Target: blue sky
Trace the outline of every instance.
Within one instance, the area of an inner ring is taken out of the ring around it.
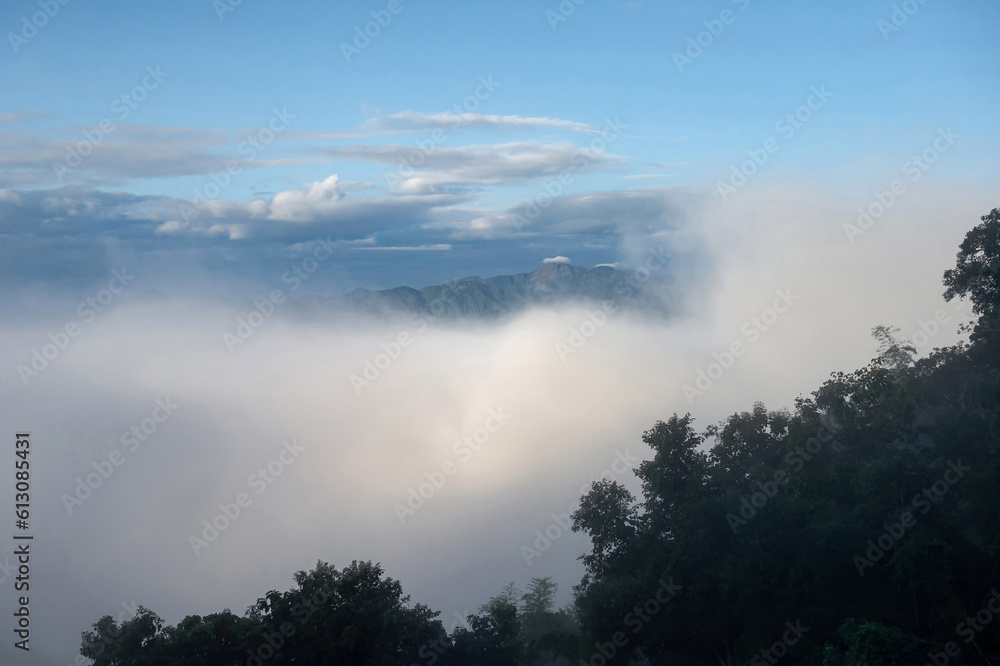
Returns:
[[[0,135],[0,250],[7,284],[74,284],[99,279],[117,261],[139,262],[164,275],[198,273],[236,284],[264,284],[317,237],[331,237],[342,247],[315,286],[318,291],[429,284],[468,274],[486,275],[533,270],[546,257],[563,255],[582,265],[629,260],[623,249],[627,236],[661,234],[685,225],[698,201],[718,200],[717,183],[772,138],[778,147],[748,180],[747,187],[796,184],[843,196],[847,213],[893,179],[907,158],[930,147],[939,128],[951,127],[962,139],[928,176],[940,182],[994,184],[998,176],[998,4],[986,0],[828,3],[740,2],[536,2],[465,3],[399,0],[392,15],[389,1],[337,3],[182,0],[168,3],[52,1],[45,24],[34,33],[24,22],[41,11],[39,3],[15,0],[0,7]],[[372,13],[391,18],[348,62],[341,47],[374,20]],[[549,190],[557,196],[528,227],[511,226],[511,216]],[[183,210],[229,163],[237,167],[205,208]],[[790,136],[777,123],[809,101],[814,89],[828,92]],[[87,138],[96,139],[80,164],[57,177],[53,166]],[[393,188],[385,177],[417,150],[418,142],[430,148]],[[602,151],[592,148],[610,121],[622,130]],[[279,110],[281,130],[269,144],[258,139]],[[571,181],[554,191],[559,174],[569,170]],[[262,149],[249,152],[244,142],[255,136]],[[678,66],[677,53],[695,56]]]

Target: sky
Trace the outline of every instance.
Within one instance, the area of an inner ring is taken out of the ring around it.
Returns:
[[[999,203],[997,2],[980,1],[714,2],[294,2],[186,0],[156,3],[9,0],[0,14],[0,437],[28,428],[37,442],[35,499],[38,652],[10,663],[69,664],[89,624],[142,603],[173,623],[192,613],[241,612],[269,589],[289,589],[293,573],[321,559],[342,567],[355,558],[380,561],[414,599],[441,611],[446,628],[512,581],[523,587],[534,576],[553,576],[568,604],[588,541],[560,526],[584,487],[605,472],[638,493],[637,479],[621,467],[649,454],[640,436],[658,420],[690,411],[701,428],[760,402],[786,409],[836,371],[863,367],[875,353],[871,327],[892,324],[923,353],[956,341],[968,307],[943,301],[941,280],[966,232]],[[490,325],[301,320],[283,303],[307,296],[529,272],[552,260],[640,269],[652,253],[665,255],[677,313],[663,322],[574,305],[536,309]],[[254,501],[208,548],[193,548],[191,539],[242,491]],[[409,516],[395,508],[449,460],[459,471]],[[225,340],[277,290],[285,299],[235,348]],[[0,616],[9,617],[12,547],[0,538]],[[124,461],[84,499],[78,487],[117,451]],[[471,456],[453,448],[497,420],[508,415]],[[284,452],[281,474],[261,486],[250,477]],[[383,353],[393,358],[366,385],[352,381]],[[12,480],[3,474],[0,497],[13,496]],[[541,550],[538,532],[559,535]],[[283,277],[307,270],[294,289]],[[121,439],[138,426],[146,440]],[[747,353],[725,360],[736,341]],[[5,638],[0,661],[15,659]]]
[[[800,182],[844,198],[845,214],[888,185],[908,158],[929,148],[941,128],[951,128],[962,139],[927,174],[940,181],[981,182],[997,177],[997,50],[992,35],[1000,8],[988,1],[887,3],[875,1],[800,5],[756,0],[733,2],[397,3],[296,3],[293,11],[260,1],[183,1],[171,3],[58,3],[50,20],[35,3],[5,2],[0,19],[8,31],[0,68],[0,189],[6,248],[2,271],[16,283],[96,282],[124,259],[180,281],[180,273],[201,270],[256,286],[319,237],[338,242],[337,258],[308,286],[321,293],[439,283],[455,277],[530,272],[546,257],[565,256],[582,266],[629,261],[625,239],[683,224],[683,212],[700,200],[722,202],[719,184],[740,180],[733,172],[772,138],[771,148],[744,188]],[[534,202],[543,204],[524,225],[513,216]]]

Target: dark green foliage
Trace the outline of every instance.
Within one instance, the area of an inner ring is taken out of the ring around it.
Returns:
[[[93,631],[84,633],[81,654],[95,660],[95,666],[209,666],[237,664],[375,665],[406,666],[421,660],[420,650],[432,651],[439,645],[448,646],[447,636],[435,612],[418,603],[411,608],[397,581],[384,577],[380,565],[356,561],[341,571],[320,561],[313,571],[295,573],[296,588],[283,593],[271,591],[239,617],[227,611],[206,617],[189,616],[173,627],[165,627],[158,616],[141,607],[137,616],[118,626],[110,616],[95,623]]]
[[[968,297],[973,305],[973,311],[982,316],[973,333],[973,340],[996,334],[1000,304],[1000,208],[996,208],[981,218],[982,223],[968,233],[960,247],[955,267],[944,272],[944,283],[947,289],[944,295],[947,300],[957,297]]]
[[[82,644],[80,654],[95,661],[95,666],[136,666],[147,663],[145,654],[155,652],[162,637],[162,620],[154,613],[141,606],[134,617],[119,624],[110,616],[105,616],[93,625],[93,630],[82,633]]]
[[[843,666],[847,664],[890,666],[905,666],[924,663],[928,653],[934,645],[893,627],[889,627],[873,622],[860,622],[851,617],[839,628],[838,635],[844,641],[842,646],[827,645],[824,651],[823,666]]]
[[[461,627],[456,630],[452,637],[454,648],[450,656],[453,664],[481,664],[485,666],[515,666],[521,662],[523,650],[520,640],[520,620],[514,594],[508,593],[495,597],[480,609],[480,614],[469,616],[467,620],[471,629]]]
[[[835,373],[811,397],[797,399],[793,412],[769,412],[760,404],[698,434],[689,414],[656,424],[644,437],[654,456],[636,469],[644,495],[636,502],[620,483],[596,483],[574,516],[574,528],[590,535],[594,547],[582,558],[588,569],[575,597],[584,635],[610,637],[630,603],[649,595],[662,575],[672,575],[685,591],[655,616],[633,640],[651,664],[692,663],[763,664],[782,655],[787,663],[842,664],[923,664],[950,642],[962,653],[950,663],[998,663],[1000,659],[1000,616],[993,630],[978,632],[969,644],[956,631],[964,619],[984,607],[990,591],[1000,584],[1000,339],[995,334],[1000,308],[1000,212],[997,208],[967,235],[955,269],[945,274],[946,297],[970,296],[980,317],[970,343],[936,351],[914,363],[914,348],[890,327],[876,326],[877,356],[870,365],[852,373]],[[799,619],[810,631],[782,646],[783,626]]]

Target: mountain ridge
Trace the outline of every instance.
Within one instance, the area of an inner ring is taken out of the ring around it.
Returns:
[[[488,277],[470,276],[446,283],[418,288],[401,286],[380,290],[357,288],[340,297],[315,297],[309,304],[312,310],[344,311],[379,317],[403,314],[418,314],[447,319],[493,319],[523,311],[531,307],[583,301],[588,303],[609,302],[624,309],[667,315],[669,311],[662,294],[673,281],[667,276],[642,281],[636,271],[601,266],[590,269],[565,263],[549,263],[531,272]]]

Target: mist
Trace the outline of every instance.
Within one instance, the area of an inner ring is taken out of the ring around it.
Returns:
[[[832,371],[859,368],[876,354],[870,327],[895,324],[909,340],[941,309],[949,318],[917,351],[953,344],[966,311],[942,300],[940,279],[969,223],[986,204],[974,191],[944,198],[931,188],[902,201],[887,219],[850,244],[843,231],[848,203],[812,189],[742,191],[737,202],[706,204],[684,227],[662,237],[679,255],[696,246],[707,250],[696,268],[677,273],[678,312],[661,321],[589,305],[533,309],[491,325],[417,321],[326,321],[286,315],[280,306],[235,347],[225,339],[254,305],[128,289],[88,321],[71,308],[60,314],[40,312],[0,324],[2,422],[7,429],[29,428],[35,444],[37,631],[48,637],[43,654],[57,663],[72,663],[81,633],[102,615],[116,615],[141,603],[171,622],[227,607],[239,614],[267,590],[291,587],[291,573],[324,560],[341,566],[357,558],[379,561],[413,599],[436,608],[449,628],[508,583],[549,575],[560,585],[558,604],[569,603],[588,542],[565,522],[592,481],[603,476],[640,490],[630,469],[647,456],[641,433],[672,413],[692,412],[701,428],[761,401],[774,410],[817,388]],[[69,320],[81,327],[42,369],[31,365],[33,352],[58,341]],[[626,239],[622,263],[639,267],[655,234]],[[12,481],[4,476],[0,491],[12,494]],[[9,551],[0,551],[0,562],[14,561]]]

